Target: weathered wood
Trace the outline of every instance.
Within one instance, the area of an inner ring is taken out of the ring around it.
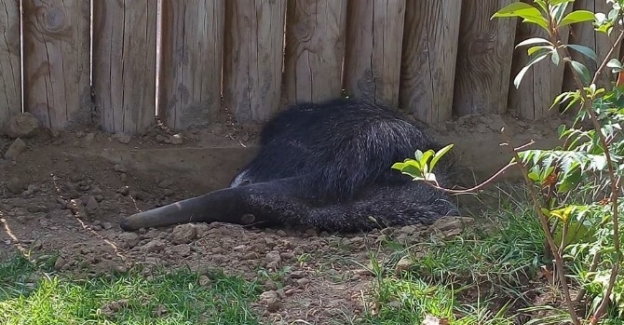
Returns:
[[[21,112],[21,79],[20,56],[20,24],[19,19],[20,15],[19,8],[19,0],[5,0],[0,3],[0,133],[11,117]]]
[[[347,35],[347,41],[344,78],[347,92],[352,95],[388,105],[397,106],[399,102],[399,87],[401,71],[401,48],[403,39],[404,21],[406,0],[352,0],[349,4]]]
[[[530,59],[527,53],[527,46],[514,49],[514,56],[512,60],[512,68],[509,97],[509,108],[516,115],[524,119],[535,120],[558,114],[559,110],[555,108],[551,109],[554,98],[562,92],[564,71],[565,65],[561,63],[557,66],[549,59],[543,60],[531,66],[524,76],[518,88],[513,85],[513,80]],[[517,32],[515,39],[515,44],[532,37],[548,38],[548,35],[540,27],[533,24],[522,23],[518,25]],[[567,42],[569,34],[569,27],[560,28],[560,35],[563,42]]]
[[[221,105],[221,75],[224,40],[225,0],[204,1],[200,0],[163,0],[162,37],[162,76],[160,86],[160,114],[168,127],[177,130],[184,129],[190,126],[206,125],[215,117]]]
[[[344,57],[346,26],[347,0],[300,0],[298,1],[289,1],[287,11],[288,15],[286,31],[286,39],[284,83],[286,97],[289,104],[301,102],[317,102],[340,96],[342,88],[342,65]]]
[[[500,18],[490,19],[493,13],[516,0],[482,0],[478,1],[463,1],[462,6],[458,51],[454,93],[454,107],[456,115],[504,113],[507,109],[510,76],[516,26],[516,19]]]
[[[246,122],[253,121],[260,122],[268,120],[280,107],[283,59],[284,28],[286,5],[286,0],[227,0],[226,5],[226,25],[224,75],[224,100],[226,105],[233,113],[238,122]]]
[[[155,122],[156,45],[156,29],[157,1],[104,1],[96,0],[94,4],[94,20],[93,83],[97,113],[100,125],[105,131],[133,134],[141,133]]]
[[[43,125],[52,129],[60,129],[90,122],[91,114],[89,72],[90,74],[89,51],[90,4],[88,0],[25,0],[23,3],[24,15],[24,76],[25,110],[35,115]]]
[[[461,9],[462,1],[458,0],[422,0],[407,2],[405,18],[405,30],[403,40],[403,59],[401,71],[400,105],[402,109],[413,112],[416,118],[427,123],[433,123],[450,119],[452,115],[453,94]]]
[[[583,63],[588,69],[591,75],[593,76],[599,65],[605,58],[618,36],[617,29],[609,35],[595,31],[591,21],[570,25],[570,29],[569,43],[581,45],[589,47],[595,51],[598,57],[598,61],[596,62],[572,49],[569,49],[573,59]],[[613,5],[605,1],[583,0],[576,0],[574,3],[574,10],[589,10],[593,12],[601,12],[607,16]],[[608,86],[610,82],[615,80],[615,75],[612,73],[610,68],[605,68],[598,80],[598,86],[603,87]],[[564,80],[564,89],[570,90],[578,88],[572,77],[570,70],[566,69]],[[613,53],[613,58],[619,58],[620,50],[619,46]]]

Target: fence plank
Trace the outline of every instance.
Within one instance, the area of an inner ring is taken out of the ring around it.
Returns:
[[[134,134],[141,133],[155,122],[156,40],[156,23],[157,1],[105,1],[95,0],[94,5],[94,42],[93,59],[94,63],[93,82],[95,100],[100,126],[107,131]]]
[[[347,92],[355,96],[364,98],[388,105],[397,106],[399,102],[399,86],[401,70],[401,49],[403,38],[404,19],[406,4],[406,0],[352,0],[349,4],[347,35],[347,41],[344,78]]]
[[[216,115],[221,105],[221,75],[223,52],[225,4],[223,0],[206,1],[200,0],[163,0],[162,38],[162,76],[160,86],[160,114],[168,127],[177,130],[184,129],[190,126],[199,126],[208,124]]]
[[[20,56],[20,31],[19,20],[20,16],[19,7],[19,0],[5,0],[0,3],[0,133],[11,117],[21,112],[21,79]]]
[[[561,93],[563,88],[564,64],[554,65],[550,59],[545,59],[531,66],[524,76],[518,89],[510,81],[509,104],[509,108],[518,116],[524,119],[535,120],[558,114],[558,110],[554,108],[549,110],[556,96]],[[515,41],[516,44],[529,38],[535,37],[548,38],[548,35],[539,27],[532,24],[522,23],[518,25]],[[529,59],[526,46],[514,49],[514,56],[512,60],[512,68],[511,81],[515,78],[520,70],[525,66]],[[561,38],[564,43],[567,42],[569,34],[569,28],[565,27],[560,29]],[[522,2],[528,2],[528,0],[522,0]]]
[[[347,0],[304,0],[302,1],[289,1],[287,11],[288,15],[286,31],[286,39],[284,84],[287,100],[289,104],[300,102],[317,102],[340,96],[342,88],[342,66],[344,55],[346,26]]]
[[[587,46],[593,49],[596,53],[598,57],[598,63],[579,53],[571,49],[570,50],[573,59],[582,62],[588,69],[592,77],[596,71],[598,66],[605,58],[615,40],[617,39],[618,33],[614,31],[610,36],[603,33],[595,32],[592,22],[585,22],[571,25],[569,40],[570,44],[577,44]],[[605,1],[583,0],[576,0],[574,3],[574,10],[589,10],[593,12],[601,12],[607,16],[613,5]],[[601,75],[598,81],[598,86],[602,87],[607,86],[610,82],[615,80],[614,74],[610,72],[611,68],[606,68]],[[566,69],[566,73],[564,79],[564,89],[578,89],[569,69]],[[619,58],[620,48],[618,47],[613,53],[613,57]]]
[[[487,114],[496,113],[503,114],[507,109],[510,76],[514,45],[514,38],[516,26],[516,19],[489,19],[495,12],[506,5],[517,0],[482,0],[478,1],[464,1],[462,5],[461,21],[459,39],[457,63],[454,93],[454,108],[457,115],[464,115],[478,113]]]
[[[268,120],[279,107],[281,96],[282,71],[284,35],[284,24],[286,5],[286,0],[227,0],[226,5],[226,30],[229,32],[225,39],[226,48],[225,53],[224,78],[224,100],[228,108],[232,110],[238,122],[244,122],[255,121],[259,122]]]
[[[88,0],[25,0],[23,4],[24,8],[24,75],[25,109],[35,115],[43,125],[52,129],[60,129],[77,124],[89,123],[91,119],[89,68],[89,21],[90,6]]]
[[[413,112],[416,118],[427,123],[433,123],[450,119],[452,115],[453,94],[461,9],[461,0],[422,0],[420,1],[408,1],[406,9],[402,67],[401,72],[400,105],[403,109]]]

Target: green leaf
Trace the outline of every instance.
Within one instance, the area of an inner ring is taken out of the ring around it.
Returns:
[[[527,22],[535,23],[545,29],[547,29],[548,25],[548,21],[543,17],[541,12],[536,8],[526,3],[520,2],[514,2],[502,8],[493,15],[490,19],[497,18],[513,18],[518,17],[522,18]]]
[[[623,67],[621,62],[616,58],[612,58],[607,64],[607,67],[612,68],[621,68]]]
[[[438,162],[446,153],[450,151],[450,150],[453,146],[453,144],[450,144],[448,145],[436,152],[431,162],[430,166],[432,170]]]
[[[544,43],[548,44],[552,46],[552,43],[547,40],[543,38],[539,38],[535,37],[537,38],[530,38],[525,40],[521,42],[516,45],[516,48],[523,46],[537,44]]]
[[[572,44],[568,44],[567,47],[568,47],[575,50],[588,57],[595,61],[599,60],[598,59],[596,54],[593,49],[590,48],[585,46],[578,45]]]
[[[563,27],[572,24],[595,20],[595,16],[593,12],[586,10],[578,10],[570,13],[566,16],[563,19],[560,23],[558,27]]]
[[[588,69],[581,63],[577,61],[571,60],[570,63],[573,69],[578,75],[581,79],[581,80],[584,84],[588,84],[591,80],[590,73]]]
[[[514,80],[514,86],[519,89],[519,85],[523,77],[531,66],[536,63],[542,60],[546,57],[549,52],[542,52],[538,54],[537,54],[528,62],[526,66],[522,68]]]

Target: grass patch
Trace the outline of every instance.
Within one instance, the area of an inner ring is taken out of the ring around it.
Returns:
[[[529,306],[535,293],[537,273],[541,265],[549,262],[543,258],[544,237],[529,204],[509,199],[500,201],[499,208],[478,217],[476,228],[466,231],[460,236],[443,240],[433,238],[425,242],[410,246],[389,242],[387,247],[393,247],[392,263],[382,263],[373,256],[371,260],[376,277],[372,306],[366,313],[364,324],[420,324],[428,316],[443,319],[450,324],[513,324],[519,320],[515,317],[519,308]],[[411,261],[405,271],[394,273],[397,260],[406,259]],[[487,227],[479,227],[482,219],[488,219]]]
[[[158,271],[147,277],[137,269],[109,276],[84,280],[75,280],[55,275],[46,274],[22,257],[17,257],[0,265],[0,282],[2,286],[0,293],[0,324],[8,325],[19,324],[154,324],[258,324],[258,319],[250,310],[249,303],[255,299],[260,292],[257,284],[216,272],[203,276],[198,273],[183,269],[172,272]],[[33,278],[38,278],[30,283]]]

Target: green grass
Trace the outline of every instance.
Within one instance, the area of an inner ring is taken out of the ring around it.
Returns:
[[[260,288],[255,284],[236,277],[230,277],[218,272],[211,273],[203,277],[198,273],[183,269],[168,273],[160,271],[147,278],[137,269],[121,274],[112,275],[106,278],[93,278],[85,280],[71,279],[56,275],[47,275],[24,258],[17,257],[0,265],[0,324],[8,325],[17,324],[23,325],[32,324],[50,325],[55,324],[250,324],[258,324],[258,320],[249,307],[249,303],[257,298]],[[35,278],[34,283],[27,283]]]
[[[529,206],[518,201],[502,200],[500,208],[495,212],[485,213],[480,219],[489,219],[489,226],[484,230],[478,227],[457,237],[444,240],[434,239],[408,247],[393,242],[385,243],[395,250],[390,263],[381,263],[373,254],[371,260],[376,280],[373,298],[373,307],[366,314],[363,324],[420,324],[427,315],[448,320],[449,324],[514,324],[515,310],[520,306],[527,306],[531,300],[525,296],[539,267],[543,264],[543,237],[540,227]],[[400,274],[394,272],[395,263],[406,256],[412,260],[412,265]]]

